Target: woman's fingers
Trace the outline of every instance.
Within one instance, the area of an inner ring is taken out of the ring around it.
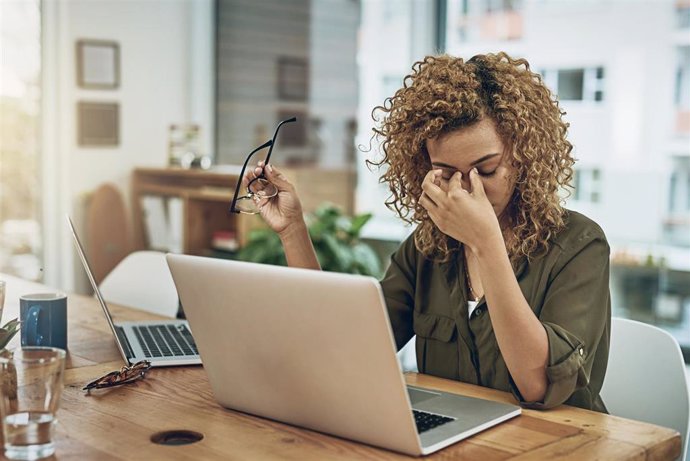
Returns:
[[[482,197],[486,195],[483,187],[483,183],[480,177],[476,168],[473,168],[470,172],[471,193],[475,196]]]
[[[285,175],[276,168],[269,163],[264,170],[266,175],[267,179],[273,184],[280,190],[287,190],[292,191],[294,188]]]
[[[465,188],[462,181],[463,179],[463,174],[459,171],[453,174],[453,175],[449,181],[448,193],[452,198],[457,199],[470,194]]]
[[[246,171],[242,180],[243,186],[247,187],[249,182],[261,175],[262,170],[264,161],[260,161],[255,168],[251,168]]]
[[[437,208],[438,205],[434,202],[429,197],[426,193],[422,193],[418,201],[420,205],[426,209],[428,211],[432,210]]]
[[[446,195],[444,191],[440,186],[442,179],[440,178],[440,170],[431,170],[425,177],[422,183],[422,189],[427,196],[432,201],[436,204],[440,203],[445,195]],[[439,173],[435,173],[438,171]]]

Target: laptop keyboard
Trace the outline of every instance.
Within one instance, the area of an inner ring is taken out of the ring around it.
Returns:
[[[425,412],[418,410],[412,410],[413,412],[418,433],[422,433],[429,430],[455,420],[454,418],[444,416],[436,414]]]
[[[134,326],[132,327],[146,357],[161,357],[198,355],[197,347],[189,330],[186,325],[164,325]]]

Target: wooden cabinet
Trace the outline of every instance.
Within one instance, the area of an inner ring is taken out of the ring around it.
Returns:
[[[211,241],[215,231],[233,231],[240,246],[245,245],[250,230],[264,226],[261,216],[230,213],[229,209],[240,171],[239,167],[225,166],[209,170],[190,170],[178,168],[138,168],[133,171],[132,184],[132,201],[135,249],[147,249],[151,247],[144,212],[143,199],[148,196],[179,199],[182,213],[174,219],[181,219],[182,251],[187,254],[206,255],[211,247]],[[323,202],[330,202],[339,206],[348,214],[353,213],[354,203],[355,172],[351,170],[324,170],[313,168],[281,168],[298,190],[305,213],[311,212]]]

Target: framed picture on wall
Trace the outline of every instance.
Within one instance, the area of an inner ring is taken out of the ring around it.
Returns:
[[[308,71],[308,64],[306,59],[282,56],[278,58],[278,95],[280,99],[296,101],[307,101],[309,90]]]
[[[77,105],[77,143],[79,147],[114,147],[119,145],[119,104],[115,102],[90,102],[80,101]]]
[[[84,39],[76,41],[77,74],[77,83],[79,87],[87,89],[115,89],[119,87],[120,83],[120,49],[118,43],[113,41],[99,40]]]

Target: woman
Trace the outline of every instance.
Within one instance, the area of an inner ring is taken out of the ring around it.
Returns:
[[[414,232],[397,250],[381,283],[398,349],[416,333],[417,363],[421,372],[512,392],[524,407],[544,409],[564,403],[598,411],[607,411],[599,395],[607,364],[610,326],[609,273],[609,247],[600,226],[582,215],[562,208],[559,192],[572,180],[572,145],[566,140],[567,126],[558,105],[537,74],[532,73],[527,62],[502,53],[476,56],[466,62],[449,56],[428,57],[416,63],[399,91],[373,111],[384,114],[379,128],[373,130],[382,140],[383,159],[374,164],[387,167],[382,177],[393,194],[387,203],[405,221],[418,224]],[[281,236],[289,266],[319,269],[295,189],[277,169],[268,164],[265,175],[280,189],[277,198],[260,200],[261,213],[267,224]],[[260,168],[245,177],[247,181],[262,172]]]

